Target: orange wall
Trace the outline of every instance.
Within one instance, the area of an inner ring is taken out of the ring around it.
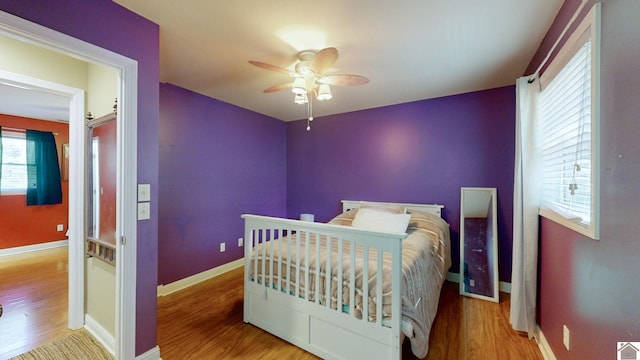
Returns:
[[[0,195],[0,249],[64,240],[68,224],[68,181],[62,181],[63,204],[49,205],[26,206],[26,195]],[[69,137],[68,124],[55,122],[32,119],[0,114],[0,126],[13,128],[57,132],[55,137],[58,153],[59,161],[62,162],[62,145],[68,142]],[[56,229],[56,224],[64,224],[64,230],[60,233]]]

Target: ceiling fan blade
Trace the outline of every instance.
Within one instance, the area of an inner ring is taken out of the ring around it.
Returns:
[[[292,87],[293,85],[293,83],[285,83],[283,84],[276,85],[268,88],[263,91],[264,93],[268,93],[275,92],[288,89]]]
[[[249,63],[257,67],[259,67],[268,70],[273,71],[289,76],[293,76],[292,72],[284,68],[278,66],[265,63],[257,61],[249,61]]]
[[[317,74],[321,74],[330,68],[336,61],[338,57],[338,52],[336,48],[331,47],[320,50],[311,61],[309,68]]]
[[[369,81],[369,79],[363,76],[358,75],[342,74],[338,74],[336,75],[329,75],[321,77],[318,82],[330,85],[341,86],[357,86],[367,84]]]

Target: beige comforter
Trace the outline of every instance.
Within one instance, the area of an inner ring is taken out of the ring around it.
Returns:
[[[338,262],[342,263],[342,310],[348,312],[350,307],[351,267],[355,269],[355,287],[354,316],[362,319],[363,307],[364,250],[362,246],[356,245],[356,264],[351,264],[351,251],[349,241],[343,241],[343,256],[339,260],[337,239],[331,239],[331,255],[326,250],[326,237],[320,236],[320,288],[316,291],[316,238],[313,233],[306,242],[307,233],[299,233],[262,244],[254,249],[252,265],[251,277],[263,284],[274,287],[280,271],[280,290],[316,302],[316,295],[321,304],[326,305],[327,297],[325,293],[327,256],[331,257],[331,285],[330,294],[331,308],[336,309],[338,298]],[[419,357],[424,357],[428,350],[428,342],[431,326],[437,311],[440,290],[450,264],[449,225],[437,216],[413,210],[407,231],[408,235],[402,242],[403,279],[402,288],[402,331],[410,339],[413,353]],[[371,321],[376,321],[377,267],[377,254],[371,249],[368,264],[368,309],[367,318]],[[383,257],[382,292],[382,309],[383,323],[391,318],[391,259],[388,253]],[[331,224],[350,225],[354,211],[340,215],[332,220]],[[305,270],[308,254],[309,274],[308,287],[306,281]],[[262,258],[267,259],[265,263],[265,277],[262,273]],[[270,262],[273,251],[273,266]],[[286,268],[290,260],[290,268]],[[273,277],[269,276],[273,269]]]

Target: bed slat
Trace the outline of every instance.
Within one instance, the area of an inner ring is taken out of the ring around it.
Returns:
[[[315,263],[315,286],[314,299],[316,304],[320,304],[320,282],[321,278],[320,273],[321,273],[320,252],[320,241],[317,241],[319,234],[315,232],[316,239],[315,246],[316,250]]]
[[[338,242],[338,265],[336,279],[337,292],[336,305],[336,310],[341,312],[343,301],[343,259],[344,257],[343,240],[340,236],[337,240]]]
[[[331,259],[332,251],[328,251],[325,264],[325,282],[324,286],[325,286],[324,292],[325,296],[325,304],[327,308],[331,308],[331,285],[332,277],[331,270],[332,272]],[[331,249],[332,238],[329,236],[326,237],[327,245],[327,249]],[[318,244],[320,242],[318,238],[315,239]]]
[[[350,275],[349,279],[350,283],[349,306],[349,314],[354,314],[355,306],[354,308],[355,302],[355,272],[352,265],[350,267]],[[355,249],[356,249],[354,241],[350,241],[350,264],[356,264]]]
[[[309,240],[310,236],[306,236],[305,239],[305,253],[306,251],[305,258],[305,292],[305,300],[309,301],[310,285],[310,251]]]
[[[363,249],[363,271],[362,302],[362,321],[367,322],[369,317],[369,246],[365,245]]]
[[[376,285],[376,322],[378,325],[382,325],[382,310],[383,306],[382,300],[382,296],[383,264],[383,252],[379,249],[375,252],[377,252],[377,262]]]

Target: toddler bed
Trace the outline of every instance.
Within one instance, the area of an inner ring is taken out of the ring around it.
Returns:
[[[343,201],[343,212],[326,224],[253,215],[243,215],[245,222],[245,261],[244,322],[251,323],[300,347],[323,358],[342,359],[366,358],[371,359],[401,359],[401,343],[405,336],[409,338],[414,355],[424,357],[427,353],[430,328],[436,314],[440,290],[450,264],[449,225],[440,218],[442,205],[403,204]]]

